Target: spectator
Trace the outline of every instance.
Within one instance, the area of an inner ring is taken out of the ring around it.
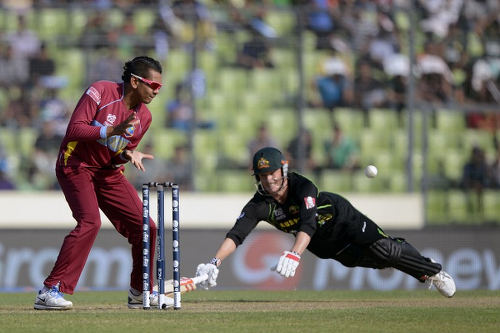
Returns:
[[[495,65],[484,59],[477,59],[471,67],[469,65],[467,77],[464,87],[465,100],[471,103],[492,104],[496,104],[500,103],[500,91],[498,82],[499,75],[495,76],[494,69]],[[489,130],[493,132],[500,126],[500,115],[496,113],[471,112],[466,115],[467,125],[470,128],[481,128]]]
[[[483,192],[488,184],[488,166],[486,162],[484,150],[476,146],[472,148],[471,155],[469,159],[463,168],[462,181],[462,185],[466,195],[467,201],[467,209],[470,214],[482,214],[484,210],[483,203]]]
[[[409,61],[407,57],[401,54],[395,54],[385,60],[383,64],[384,67],[384,71],[389,78],[387,93],[387,97],[389,106],[397,111],[400,126],[403,126],[404,121],[403,116],[403,111],[406,105],[407,78],[409,74]]]
[[[8,176],[8,172],[9,166],[6,154],[3,147],[2,143],[0,141],[0,190],[11,190],[15,189],[14,183],[10,180]]]
[[[385,88],[383,83],[373,77],[372,68],[369,62],[362,60],[357,67],[359,70],[354,82],[354,106],[362,110],[364,115],[365,125],[369,126],[369,116],[368,114],[370,109],[384,106],[386,102]]]
[[[31,127],[34,125],[34,121],[37,117],[37,108],[32,105],[32,100],[29,96],[28,91],[15,86],[8,89],[8,98],[6,106],[4,110],[0,115],[0,126],[3,126],[12,128]]]
[[[491,186],[496,189],[500,191],[500,145],[497,137],[495,135],[494,139],[494,143],[496,154],[490,167]]]
[[[286,154],[289,164],[291,168],[297,169],[299,154],[299,145],[302,144],[304,148],[302,158],[303,156],[305,171],[315,170],[316,164],[312,156],[313,138],[310,130],[305,129],[290,141],[286,150]]]
[[[324,75],[317,78],[314,83],[317,90],[320,96],[320,101],[319,105],[329,110],[333,114],[335,108],[338,107],[345,106],[351,103],[352,99],[352,93],[351,84],[347,68],[344,62],[340,59],[336,57],[332,57],[323,63],[323,71]],[[313,104],[317,104],[315,101]]]
[[[7,39],[12,48],[13,53],[15,57],[28,61],[29,58],[39,53],[40,49],[41,43],[36,33],[26,27],[26,18],[22,15],[17,16],[17,30],[7,35]]]
[[[85,48],[89,48],[89,47],[97,49],[103,47],[109,47],[110,43],[110,37],[109,35],[112,29],[111,30],[110,22],[107,18],[107,11],[100,10],[89,16],[85,26],[82,30],[82,34],[79,39],[79,43],[81,47]]]
[[[0,166],[0,190],[15,190],[16,188],[14,184],[7,176],[3,167]]]
[[[167,105],[167,127],[181,130],[185,131],[189,131],[192,125],[191,123],[194,115],[194,111],[190,101],[189,93],[186,88],[182,82],[178,82],[175,86],[175,94],[174,99],[170,101]]]
[[[4,47],[0,43],[0,87],[8,87],[17,86],[21,87],[25,85],[29,77],[28,66],[28,62],[26,58],[15,56],[12,46],[6,45],[8,46]]]
[[[50,76],[54,75],[55,71],[55,61],[48,55],[46,43],[43,42],[40,47],[40,51],[29,59],[29,72],[31,84],[34,86],[37,84],[39,79],[44,76]]]
[[[237,59],[237,66],[247,69],[262,68],[273,68],[274,66],[271,57],[271,48],[268,42],[265,37],[264,37],[254,29],[251,29],[251,39],[245,42],[244,43],[240,52],[238,52]]]
[[[253,156],[259,149],[269,146],[274,147],[278,147],[277,142],[271,135],[269,131],[268,125],[265,123],[261,123],[258,129],[258,133],[256,137],[249,142],[248,145],[249,160],[250,162]],[[250,165],[247,167],[251,167]]]
[[[167,172],[167,180],[177,183],[180,187],[181,190],[191,191],[194,189],[191,175],[192,171],[192,167],[191,165],[187,147],[183,145],[179,145],[175,147],[174,156],[168,159],[166,168]]]
[[[307,29],[313,32],[316,36],[316,49],[329,49],[330,45],[329,38],[335,27],[334,20],[332,13],[333,8],[329,8],[333,5],[329,1],[325,0],[311,0],[307,1],[308,7],[301,11],[306,15],[305,21]]]
[[[425,49],[425,53],[418,58],[418,69],[420,76],[417,88],[417,94],[421,100],[430,103],[446,104],[451,100],[452,94],[452,74],[448,66],[439,54],[440,53],[439,46],[433,42],[427,42]]]
[[[359,168],[359,149],[354,141],[349,137],[344,135],[340,125],[334,123],[333,127],[332,136],[330,140],[325,141],[324,146],[325,154],[327,157],[327,163],[326,167],[328,168],[353,171]]]
[[[176,17],[180,18],[185,23],[183,26],[183,34],[184,40],[183,40],[188,48],[192,47],[195,33],[192,28],[192,23],[194,16],[198,20],[197,27],[197,48],[204,50],[213,50],[215,46],[214,44],[214,40],[216,29],[212,19],[211,14],[207,7],[201,1],[195,0],[175,0],[172,5],[172,9]]]
[[[50,121],[44,121],[40,132],[35,142],[33,157],[31,161],[32,165],[29,172],[30,183],[37,189],[43,190],[58,189],[57,180],[55,174],[55,167],[58,151],[64,135],[58,134],[56,130],[56,122]]]
[[[118,48],[115,46],[111,46],[111,47],[104,49],[102,54],[91,64],[88,70],[87,81],[87,85],[93,82],[104,79],[119,82],[121,78],[123,62],[119,57],[118,52]]]
[[[71,112],[66,102],[59,97],[59,89],[66,85],[66,81],[58,77],[45,77],[46,79],[42,81],[42,87],[45,88],[45,95],[39,105],[39,119],[43,122],[52,122],[54,125],[54,130],[57,135],[64,136]]]

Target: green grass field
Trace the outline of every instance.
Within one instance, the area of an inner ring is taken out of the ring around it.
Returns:
[[[459,291],[454,298],[446,299],[434,291],[423,290],[386,292],[360,291],[213,291],[197,290],[183,295],[181,310],[129,310],[126,306],[126,292],[80,292],[66,298],[74,302],[74,309],[67,311],[37,311],[33,309],[34,293],[0,294],[0,332],[153,332],[260,332],[399,332],[500,332],[500,291]]]

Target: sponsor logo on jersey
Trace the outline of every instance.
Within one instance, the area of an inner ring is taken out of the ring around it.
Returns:
[[[275,218],[278,220],[282,219],[286,216],[285,215],[283,211],[282,208],[277,208],[274,212]]]
[[[86,92],[86,94],[92,98],[97,104],[98,105],[99,105],[101,100],[101,96],[98,90],[95,88],[91,86]]]
[[[314,198],[310,196],[304,198],[306,209],[310,209],[314,207],[315,207],[315,198]]]
[[[262,169],[269,168],[270,166],[270,162],[263,157],[262,157],[258,160],[257,167],[258,169]]]
[[[117,118],[116,115],[110,114],[108,114],[106,119],[106,123],[108,123],[111,125],[115,122],[116,118]],[[105,124],[107,125],[109,124]]]
[[[289,207],[289,213],[292,214],[297,214],[299,211],[299,206],[297,205],[293,205]]]

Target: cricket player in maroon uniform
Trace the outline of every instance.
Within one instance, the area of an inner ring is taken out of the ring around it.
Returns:
[[[66,236],[53,269],[36,297],[34,308],[45,310],[64,310],[72,308],[72,302],[64,299],[63,293],[73,294],[75,288],[101,225],[99,208],[104,212],[119,233],[125,237],[131,245],[133,263],[128,301],[129,308],[142,308],[142,204],[136,190],[123,174],[124,163],[130,162],[138,169],[144,171],[142,159],[153,159],[152,155],[141,153],[136,148],[150,126],[153,117],[146,106],[159,92],[162,85],[162,69],[159,62],[149,57],[141,56],[125,63],[122,78],[124,82],[99,81],[92,84],[81,97],[70,120],[66,134],[61,145],[56,166],[56,176],[77,223],[75,228]],[[155,243],[156,226],[150,218],[151,238],[151,254]],[[157,302],[157,295],[152,293],[152,303]]]

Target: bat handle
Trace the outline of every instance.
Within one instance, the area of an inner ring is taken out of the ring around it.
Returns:
[[[192,279],[194,284],[196,284],[206,281],[208,279],[208,275],[207,274],[204,274],[197,276],[193,278]]]

